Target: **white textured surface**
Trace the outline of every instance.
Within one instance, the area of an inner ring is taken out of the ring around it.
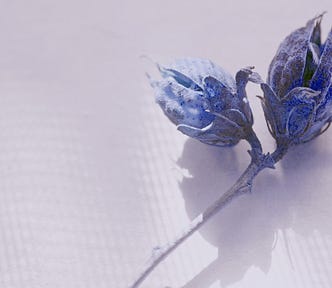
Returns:
[[[139,57],[144,54],[161,61],[183,56],[206,57],[218,63],[233,74],[242,66],[253,65],[265,78],[268,65],[283,37],[315,15],[325,10],[329,11],[323,22],[324,36],[332,23],[332,5],[330,0],[316,1],[153,1],[95,1],[79,0],[55,1],[33,0],[29,1],[1,0],[0,8],[0,288],[106,287],[125,288],[152,252],[152,248],[171,240],[182,228],[233,183],[249,161],[245,142],[232,149],[217,149],[189,140],[174,129],[154,103],[151,90],[144,76],[146,67]],[[332,287],[332,177],[332,132],[328,131],[317,140],[290,152],[275,171],[265,171],[256,180],[253,194],[235,201],[161,265],[142,286],[149,288],[165,287],[202,288],[284,287],[289,288]],[[255,127],[267,150],[273,149],[273,142],[267,131],[256,95],[261,92],[251,84],[248,91],[256,117]]]

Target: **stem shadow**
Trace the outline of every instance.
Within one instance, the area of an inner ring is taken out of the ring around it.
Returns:
[[[241,280],[248,269],[253,266],[259,267],[265,274],[269,271],[272,259],[272,251],[275,244],[277,232],[291,229],[305,236],[311,236],[314,230],[318,230],[323,234],[332,235],[332,223],[325,218],[331,215],[330,208],[332,204],[332,193],[327,193],[328,187],[323,187],[327,180],[319,175],[326,175],[326,169],[331,168],[332,151],[327,150],[328,145],[324,145],[324,138],[293,148],[277,166],[277,171],[269,170],[264,170],[255,180],[252,194],[238,198],[201,228],[199,232],[207,241],[218,248],[218,258],[187,283],[183,288],[207,288],[216,281],[220,281],[222,287],[226,287],[231,284]],[[193,140],[188,140],[185,144],[183,153],[177,164],[188,171],[191,177],[186,177],[179,183],[185,203],[188,216],[191,220],[200,213],[233,184],[249,162],[249,156],[246,160],[241,149],[236,147],[223,149],[201,145]],[[319,182],[323,185],[319,189],[315,188]]]

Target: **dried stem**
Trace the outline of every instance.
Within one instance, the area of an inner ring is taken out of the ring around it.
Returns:
[[[265,168],[271,168],[271,162],[274,163],[278,162],[285,154],[287,152],[287,148],[278,146],[274,153],[265,155],[262,152],[261,146],[257,137],[253,131],[251,132],[248,140],[252,148],[250,152],[252,159],[250,164],[234,185],[202,213],[194,219],[182,233],[174,241],[159,249],[155,252],[150,261],[139,276],[132,285],[128,286],[131,288],[137,288],[156,267],[160,263],[173,251],[217,213],[221,210],[236,197],[243,195],[251,191],[252,182],[257,174]]]

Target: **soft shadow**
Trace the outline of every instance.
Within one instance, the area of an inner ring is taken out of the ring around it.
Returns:
[[[332,223],[326,219],[332,205],[332,193],[327,193],[327,189],[317,189],[317,183],[325,181],[316,176],[330,165],[331,167],[332,149],[329,153],[323,140],[319,139],[292,149],[277,167],[277,171],[265,170],[256,179],[253,189],[253,193],[237,199],[207,223],[199,232],[208,241],[219,249],[219,257],[182,288],[207,288],[216,281],[220,281],[222,287],[226,287],[230,284],[241,280],[248,269],[252,266],[259,267],[264,273],[268,272],[271,264],[271,255],[276,239],[276,232],[290,228],[304,235],[311,235],[315,229],[324,234],[332,235]],[[185,201],[187,213],[191,220],[201,212],[231,186],[244,169],[244,163],[248,164],[249,158],[243,159],[245,154],[237,148],[231,148],[223,149],[201,145],[192,140],[188,140],[185,145],[182,157],[178,161],[178,165],[188,170],[191,177],[185,177],[179,184]]]

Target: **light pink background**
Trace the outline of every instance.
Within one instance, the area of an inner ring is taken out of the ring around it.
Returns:
[[[323,36],[332,26],[332,4],[330,0],[314,1],[287,0],[273,1],[133,1],[79,0],[55,1],[33,0],[28,1],[0,0],[0,288],[77,288],[125,288],[150,255],[153,247],[170,241],[185,225],[230,186],[248,164],[247,144],[241,143],[232,149],[219,149],[196,142],[177,132],[154,103],[152,92],[144,75],[151,65],[142,55],[164,62],[180,56],[204,57],[215,61],[233,74],[241,67],[253,64],[265,79],[268,66],[281,40],[289,33],[322,11],[328,10],[323,22]],[[265,171],[257,178],[252,194],[235,201],[161,265],[142,286],[150,288],[172,287],[201,288],[285,287],[290,288],[332,287],[332,130],[313,142],[304,145],[289,153],[275,171]],[[274,144],[267,130],[257,95],[262,94],[258,87],[250,85],[247,90],[255,115],[255,128],[263,142],[266,151],[272,151]]]

